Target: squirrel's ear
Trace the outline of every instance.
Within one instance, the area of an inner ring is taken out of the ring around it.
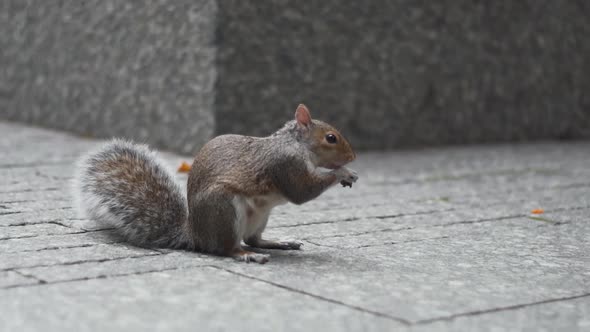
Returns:
[[[295,114],[295,118],[299,127],[307,128],[311,125],[312,121],[310,113],[308,109],[304,104],[300,104],[297,109]]]

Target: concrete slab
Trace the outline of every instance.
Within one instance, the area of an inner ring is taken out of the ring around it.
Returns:
[[[323,249],[316,247],[309,247],[295,259],[290,256],[273,257],[273,264],[253,269],[248,266],[235,265],[232,270],[275,282],[290,288],[299,289],[415,323],[425,320],[436,320],[455,315],[584,294],[590,292],[589,223],[556,226],[527,219],[515,219],[476,224],[460,224],[447,227],[423,228],[407,231],[315,240],[323,246],[327,244],[337,248]]]
[[[38,328],[51,331],[127,331],[131,330],[176,331],[192,331],[196,329],[210,331],[247,330],[266,331],[303,330],[311,326],[320,326],[328,330],[351,331],[380,331],[404,327],[400,323],[328,301],[324,301],[308,295],[288,290],[212,267],[139,274],[132,277],[98,279],[60,284],[51,284],[40,287],[15,288],[4,290],[0,303],[3,313],[0,321],[5,329],[23,331]],[[49,307],[52,314],[46,314]]]
[[[549,330],[581,331],[588,326],[587,314],[590,295],[590,200],[589,143],[542,143],[512,146],[477,146],[362,154],[354,167],[360,170],[361,178],[353,188],[334,188],[317,200],[301,206],[284,205],[272,214],[265,237],[304,239],[304,251],[268,251],[272,258],[267,265],[245,264],[230,259],[174,250],[139,248],[121,243],[95,222],[80,218],[72,207],[69,186],[75,158],[101,143],[49,131],[0,123],[2,156],[10,156],[0,160],[0,313],[0,325],[12,330],[38,330],[40,326],[49,331],[80,330],[195,330],[255,329],[260,330],[394,330],[398,331]],[[165,153],[164,158],[173,166],[191,158]],[[185,185],[186,175],[178,174],[176,180]],[[544,209],[544,214],[532,214],[533,209]]]

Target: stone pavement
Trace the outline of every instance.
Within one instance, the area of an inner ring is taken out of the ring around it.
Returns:
[[[477,146],[361,154],[353,167],[359,171],[360,181],[352,188],[333,188],[319,199],[302,206],[287,205],[275,210],[266,233],[267,237],[292,237],[305,241],[304,251],[285,252],[273,251],[267,265],[250,264],[183,251],[141,249],[118,242],[106,230],[88,220],[79,219],[73,209],[68,188],[76,158],[99,143],[60,133],[0,122],[0,331],[136,331],[145,330],[206,331],[241,330],[264,331],[328,330],[341,331],[431,331],[522,330],[575,331],[590,330],[590,142],[547,143]],[[164,153],[172,167],[188,158]],[[545,214],[531,215],[532,209],[544,209]],[[185,183],[185,175],[179,175],[178,180]]]

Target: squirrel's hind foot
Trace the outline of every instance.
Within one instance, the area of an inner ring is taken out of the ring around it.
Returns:
[[[271,240],[259,239],[255,241],[246,241],[246,244],[256,248],[267,249],[291,250],[300,250],[303,245],[303,242],[296,240],[290,240],[292,239],[275,241]]]
[[[232,255],[233,258],[239,261],[243,261],[248,263],[251,262],[255,262],[260,264],[264,264],[268,262],[270,258],[270,255],[246,251],[240,248],[240,249],[235,250]]]

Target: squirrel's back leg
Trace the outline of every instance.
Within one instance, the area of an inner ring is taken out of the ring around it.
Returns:
[[[244,242],[249,246],[254,248],[269,249],[292,250],[299,250],[303,244],[301,241],[289,239],[279,240],[270,240],[262,238],[262,234],[267,224],[271,209],[258,211],[252,211],[248,216],[248,225],[255,225],[256,228],[249,232],[247,231],[244,237]]]
[[[269,255],[250,252],[243,249],[241,245],[247,213],[240,199],[234,195],[211,191],[209,192],[200,192],[195,194],[189,198],[190,212],[189,219],[190,227],[195,244],[198,250],[206,252],[225,256],[229,256],[241,261],[250,262],[257,262],[263,264],[268,261]]]

